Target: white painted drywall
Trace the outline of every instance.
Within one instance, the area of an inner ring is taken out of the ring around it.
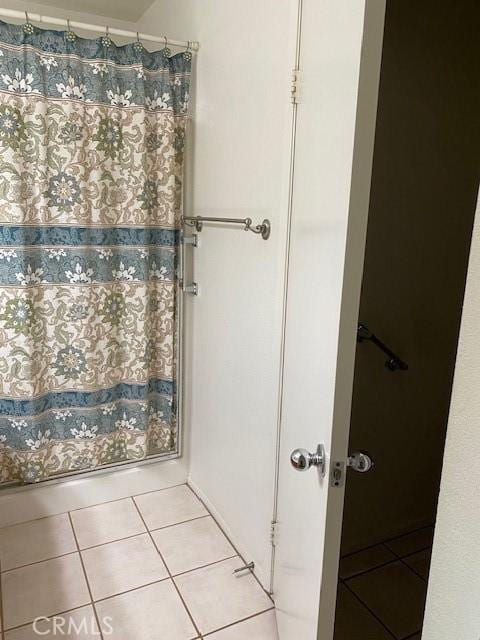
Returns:
[[[479,640],[480,633],[480,418],[480,213],[477,205],[476,222],[473,236],[462,321],[449,420],[438,510],[425,620],[422,640]]]
[[[133,2],[130,0],[43,0],[42,4],[46,5],[50,7],[55,7],[63,11],[72,11],[111,17],[122,20],[135,21],[139,19],[147,8],[153,3],[153,0],[137,0]]]
[[[111,0],[110,5],[111,13],[111,17],[105,17],[101,15],[94,15],[85,11],[86,4],[79,2],[66,2],[62,3],[58,2],[56,6],[22,0],[1,0],[0,5],[2,8],[41,14],[41,15],[69,19],[92,24],[108,25],[112,27],[129,30],[136,30],[134,22],[121,19],[125,14],[115,9],[115,0]],[[98,37],[98,34],[91,34],[82,31],[77,33],[83,37]],[[114,37],[115,42],[122,44],[127,41]],[[48,24],[39,25],[38,23],[33,23],[44,28],[49,28]],[[5,18],[0,18],[8,22],[19,22]],[[50,28],[62,30],[57,26]]]
[[[195,67],[192,139],[189,152],[193,161],[188,173],[190,194],[185,210],[190,214],[251,218],[257,223],[268,217],[272,223],[272,237],[267,241],[237,228],[206,228],[200,235],[200,246],[195,251],[195,276],[200,288],[199,297],[188,301],[190,319],[187,397],[191,419],[191,480],[232,533],[239,548],[256,562],[259,577],[267,586],[270,567],[270,521],[272,517],[283,284],[283,271],[286,228],[290,121],[291,116],[290,83],[293,56],[296,2],[288,0],[243,0],[158,0],[138,24],[140,29],[201,41]]]

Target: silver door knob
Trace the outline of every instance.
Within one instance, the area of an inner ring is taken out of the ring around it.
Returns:
[[[323,445],[318,445],[316,453],[312,453],[305,449],[300,448],[293,451],[290,457],[291,464],[297,471],[305,471],[314,466],[318,468],[320,474],[323,476],[325,472],[325,451]]]
[[[365,473],[369,471],[373,468],[374,464],[373,460],[367,453],[363,452],[354,452],[347,460],[347,466],[357,472],[361,473]]]

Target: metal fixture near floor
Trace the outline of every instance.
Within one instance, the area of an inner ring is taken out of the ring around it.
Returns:
[[[253,571],[255,567],[255,563],[253,561],[233,570],[233,574],[236,574],[241,573],[248,570],[252,572]]]
[[[262,223],[254,226],[251,218],[226,218],[214,217],[192,216],[183,216],[183,222],[188,225],[196,228],[197,232],[201,232],[203,228],[203,224],[206,222],[229,224],[238,224],[243,225],[245,231],[251,231],[256,234],[260,234],[265,241],[270,237],[271,229],[271,225],[269,219],[264,219]]]
[[[386,345],[372,332],[363,324],[359,323],[357,330],[357,342],[361,343],[365,341],[370,341],[389,357],[388,358],[384,366],[392,372],[399,370],[408,370],[408,364],[404,361]]]

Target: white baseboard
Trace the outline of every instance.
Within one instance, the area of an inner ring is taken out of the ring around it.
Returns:
[[[184,457],[172,460],[153,462],[149,464],[89,476],[85,475],[74,479],[50,484],[31,485],[15,489],[5,489],[0,491],[0,527],[16,524],[77,509],[185,483],[188,475],[187,467]]]
[[[263,570],[249,552],[238,540],[236,536],[215,506],[201,489],[188,476],[187,484],[202,501],[215,520],[246,563],[253,561],[255,565],[254,573],[258,580],[266,591],[269,591],[270,579],[269,574]]]

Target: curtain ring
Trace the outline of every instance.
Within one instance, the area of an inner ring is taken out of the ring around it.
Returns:
[[[106,49],[112,45],[112,41],[109,35],[109,27],[107,24],[106,28],[106,32],[104,36],[102,36],[101,41],[101,42]]]
[[[163,55],[165,58],[169,58],[171,55],[172,54],[171,50],[168,46],[168,41],[167,36],[164,36],[165,45],[163,51],[162,50]]]
[[[139,33],[137,30],[136,35],[136,41],[134,44],[134,48],[137,52],[141,53],[142,52],[144,48],[142,43],[140,40]]]
[[[192,60],[192,54],[190,50],[191,44],[191,43],[189,40],[187,43],[187,48],[183,55],[184,59],[184,60],[188,61],[188,62]]]
[[[76,35],[71,29],[70,24],[70,19],[67,18],[67,30],[65,34],[65,39],[69,42],[73,42],[75,41],[77,36]]]
[[[23,30],[26,35],[32,35],[34,32],[34,27],[32,23],[30,21],[27,10],[25,10],[25,15],[26,21],[23,27]]]

